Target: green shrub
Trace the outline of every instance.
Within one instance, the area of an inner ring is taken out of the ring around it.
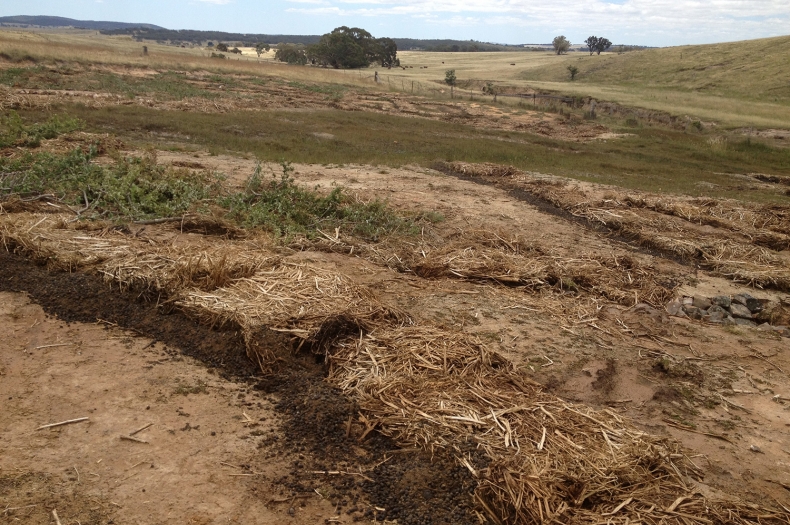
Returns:
[[[1,197],[15,194],[23,198],[45,194],[53,194],[74,208],[83,209],[86,217],[124,218],[133,220],[177,216],[195,208],[196,204],[220,193],[219,178],[208,171],[198,176],[187,171],[157,165],[155,155],[151,153],[143,157],[116,158],[112,166],[104,167],[91,162],[95,154],[94,148],[87,154],[78,149],[66,155],[53,155],[48,153],[28,154],[18,159],[10,161],[0,159],[0,171],[8,174],[0,182],[2,189]]]
[[[263,178],[260,163],[256,168],[243,190],[221,198],[218,203],[227,210],[230,218],[247,227],[262,227],[279,236],[287,237],[297,234],[313,237],[320,235],[317,230],[333,232],[335,228],[340,228],[346,232],[370,240],[377,240],[382,234],[408,230],[412,229],[412,223],[394,214],[385,203],[377,200],[369,203],[363,203],[343,193],[342,187],[336,187],[327,195],[306,189],[296,184],[291,175],[293,168],[287,163],[282,163],[282,172],[279,177],[273,172],[269,181]]]
[[[55,138],[61,134],[70,132],[81,128],[82,124],[79,120],[55,116],[42,124],[37,124],[26,125],[21,118],[15,111],[11,111],[7,116],[0,116],[0,147],[18,146],[35,148],[40,145],[41,140]]]

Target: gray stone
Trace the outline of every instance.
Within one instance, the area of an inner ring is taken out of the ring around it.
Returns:
[[[747,319],[739,318],[735,318],[734,320],[736,325],[743,326],[754,327],[758,326],[752,321]]]
[[[694,296],[693,298],[692,305],[703,310],[707,310],[711,306],[711,302],[708,298],[700,296]]]
[[[720,311],[716,311],[712,313],[709,312],[707,316],[707,321],[713,323],[723,323],[728,316],[728,313],[723,309]]]
[[[758,330],[765,331],[770,331],[774,328],[768,323],[762,323],[757,326]]]
[[[754,298],[747,298],[745,306],[753,313],[757,313],[763,310],[764,301]]]
[[[690,318],[698,320],[702,318],[703,314],[703,310],[693,306],[689,305],[684,305],[683,310]]]
[[[729,296],[719,295],[721,296],[716,296],[711,298],[712,304],[720,306],[723,308],[729,308],[731,304],[731,300]]]
[[[708,314],[721,313],[725,315],[725,316],[729,314],[729,312],[724,308],[718,305],[714,305],[707,309]]]
[[[726,326],[732,326],[736,324],[734,318],[730,316],[728,316],[723,320],[723,324]]]
[[[667,313],[672,316],[678,316],[679,314],[683,314],[683,309],[682,311],[683,306],[680,300],[674,299],[667,304],[666,309]]]
[[[730,307],[730,311],[735,318],[750,319],[753,317],[751,312],[746,306],[737,303],[733,303]]]
[[[734,302],[746,306],[746,302],[748,298],[752,298],[754,297],[747,293],[741,293],[732,296],[732,302]]]
[[[681,301],[683,305],[691,305],[693,302],[693,298],[688,296],[684,296]]]

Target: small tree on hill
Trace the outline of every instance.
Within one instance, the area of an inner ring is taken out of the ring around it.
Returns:
[[[300,44],[289,44],[281,43],[277,45],[277,50],[275,54],[275,59],[290,64],[305,65],[308,60],[306,55],[304,46]]]
[[[216,47],[217,51],[224,52],[228,52],[229,50],[228,45],[224,43],[220,43],[216,45]]]
[[[595,51],[597,51],[597,54],[600,55],[600,53],[607,50],[612,46],[612,42],[605,38],[601,37],[602,38],[598,38],[595,47]]]
[[[577,67],[572,65],[567,66],[567,68],[571,76],[571,81],[573,81],[578,72],[579,71]]]
[[[554,38],[552,44],[557,55],[560,55],[567,52],[571,45],[570,41],[568,41],[566,37],[561,35]]]
[[[599,38],[595,36],[589,36],[584,42],[585,44],[588,47],[591,57],[593,54],[597,49]]]
[[[492,95],[495,103],[497,99],[498,89],[492,82],[487,82],[483,88],[482,89],[483,93],[486,94]]]
[[[267,43],[257,43],[255,47],[256,52],[259,58],[264,51],[267,52],[270,50],[270,45]]]
[[[451,98],[453,98],[453,89],[457,82],[456,74],[454,69],[450,69],[445,71],[445,83],[451,87]]]

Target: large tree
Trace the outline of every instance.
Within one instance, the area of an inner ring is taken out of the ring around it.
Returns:
[[[590,36],[584,41],[585,45],[588,47],[591,57],[597,49],[599,38],[595,36]]]
[[[612,42],[605,38],[602,37],[597,39],[595,49],[598,55],[602,52],[608,50],[612,46]]]
[[[570,41],[568,41],[566,37],[561,35],[554,38],[552,44],[557,55],[560,55],[567,52],[571,45]]]
[[[330,33],[323,35],[318,43],[308,47],[306,51],[308,58],[316,64],[338,68],[355,68],[366,67],[375,62],[384,67],[390,67],[398,64],[397,53],[397,46],[393,40],[388,38],[375,39],[371,34],[363,29],[343,26],[337,28]]]

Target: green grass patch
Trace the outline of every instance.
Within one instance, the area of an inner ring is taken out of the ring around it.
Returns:
[[[405,233],[413,232],[414,227],[412,222],[393,213],[384,202],[378,200],[366,203],[355,200],[344,193],[342,187],[336,187],[327,195],[306,189],[296,184],[291,175],[293,168],[287,163],[282,163],[282,172],[279,176],[273,172],[268,180],[263,177],[260,163],[242,191],[219,198],[220,205],[228,211],[228,217],[247,227],[262,227],[279,236],[288,237],[295,235],[315,236],[322,228],[332,232],[336,227],[355,236],[369,240],[377,240],[383,235],[396,232]]]
[[[738,175],[753,173],[790,176],[790,148],[780,148],[752,139],[737,137],[729,139],[726,147],[712,147],[709,134],[650,128],[627,129],[633,135],[622,139],[584,143],[568,142],[526,133],[489,130],[425,119],[402,117],[377,113],[318,110],[307,113],[283,111],[249,112],[244,111],[214,114],[154,110],[149,108],[124,106],[92,109],[72,105],[68,111],[86,122],[91,129],[103,132],[111,131],[132,142],[172,141],[174,136],[181,136],[191,147],[203,147],[214,153],[234,153],[251,154],[263,161],[327,164],[356,163],[397,167],[410,164],[429,166],[438,161],[488,162],[511,165],[518,168],[642,190],[714,197],[728,197],[764,202],[789,202],[786,195],[751,185]],[[329,141],[315,134],[333,134]]]
[[[325,194],[298,186],[291,176],[293,169],[288,163],[282,163],[282,174],[264,178],[260,163],[242,191],[227,192],[222,185],[223,177],[211,170],[196,174],[188,170],[159,165],[153,150],[141,157],[116,156],[110,167],[92,162],[96,151],[84,152],[78,149],[66,155],[55,155],[48,153],[30,153],[13,160],[0,158],[0,202],[15,196],[24,199],[47,195],[68,205],[83,219],[108,219],[117,221],[142,220],[181,216],[187,212],[204,213],[219,209],[224,210],[226,218],[243,227],[266,229],[282,239],[304,234],[308,238],[320,235],[319,229],[331,232],[338,228],[359,238],[374,241],[390,233],[413,234],[419,232],[414,223],[424,217],[404,218],[396,214],[383,201],[362,202],[346,194],[340,186]]]
[[[0,116],[0,149],[11,146],[32,147],[39,147],[41,140],[55,138],[61,134],[70,132],[82,128],[82,123],[77,119],[54,116],[42,123],[36,123],[26,124],[17,112],[12,111],[6,115]]]
[[[197,176],[187,171],[156,165],[156,156],[152,153],[142,157],[117,157],[111,166],[101,166],[91,162],[96,151],[84,152],[78,149],[66,155],[55,155],[48,153],[29,153],[15,160],[0,159],[0,169],[2,173],[0,197],[15,195],[25,198],[46,194],[51,194],[82,213],[83,217],[134,220],[177,216],[194,209],[199,205],[219,193],[221,179],[209,171]]]

